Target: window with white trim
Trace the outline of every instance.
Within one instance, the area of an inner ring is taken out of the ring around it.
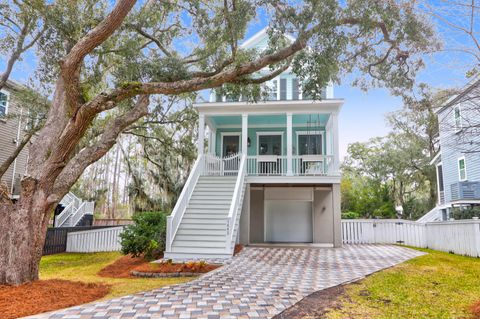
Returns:
[[[0,117],[2,117],[6,115],[8,110],[8,97],[9,97],[7,93],[5,92],[0,92]]]
[[[467,173],[466,168],[465,157],[463,157],[458,159],[458,167],[459,179],[460,181],[464,181],[467,180]]]
[[[455,130],[456,132],[460,131],[462,128],[462,122],[461,115],[461,111],[459,106],[455,106],[457,107],[454,107],[454,112]]]

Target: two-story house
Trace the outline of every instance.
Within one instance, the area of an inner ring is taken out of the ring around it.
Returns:
[[[480,90],[480,79],[476,78],[469,83],[461,92],[453,96],[437,111],[439,126],[440,151],[431,163],[436,166],[438,196],[437,205],[434,209],[419,220],[425,222],[429,221],[446,220],[451,217],[451,211],[453,207],[468,207],[480,205],[480,98],[478,94]]]
[[[173,211],[167,222],[167,234],[165,258],[227,258],[232,256],[235,243],[247,245],[312,245],[326,247],[341,247],[340,177],[339,164],[338,115],[344,100],[334,98],[332,85],[325,88],[323,99],[314,101],[301,93],[299,80],[288,70],[267,83],[270,94],[268,100],[257,103],[250,103],[227,98],[212,91],[209,102],[195,104],[199,114],[198,143],[198,157]],[[262,30],[244,43],[243,48],[262,48],[268,40],[266,30]]]
[[[20,89],[21,85],[13,81],[7,81],[6,85],[0,91],[0,163],[3,163],[7,158],[11,156],[23,137],[27,122],[27,111],[18,104],[15,98],[14,92]],[[26,146],[19,154],[2,177],[0,182],[7,188],[8,194],[14,198],[18,196],[20,191],[20,180],[27,172],[28,148]]]

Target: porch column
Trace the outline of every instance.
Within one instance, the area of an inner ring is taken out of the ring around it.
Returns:
[[[204,153],[204,147],[205,127],[205,118],[204,114],[200,113],[199,116],[198,138],[197,146],[198,154],[199,155],[203,155]]]
[[[248,154],[248,115],[249,114],[245,113],[243,114],[242,115],[242,139],[241,143],[242,147],[241,148],[241,152],[246,155]]]
[[[332,113],[332,137],[333,141],[332,141],[334,160],[333,158],[334,169],[334,173],[339,173],[339,166],[340,168],[339,159],[339,136],[338,117],[338,113],[334,112],[336,113]]]
[[[288,177],[293,175],[292,166],[293,155],[292,136],[292,117],[293,117],[291,112],[290,112],[286,114],[287,121],[286,125],[287,145],[287,173]]]
[[[216,129],[212,128],[211,129],[211,140],[210,153],[213,155],[217,154],[216,153]]]

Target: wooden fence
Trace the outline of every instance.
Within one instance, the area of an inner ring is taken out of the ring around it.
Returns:
[[[403,244],[423,248],[428,248],[463,255],[475,257],[480,257],[480,220],[465,220],[441,222],[421,223],[403,220],[342,220],[342,231],[343,243],[348,244]]]
[[[58,253],[66,252],[67,244],[67,234],[71,232],[76,232],[80,231],[105,228],[105,226],[90,226],[84,227],[80,226],[78,227],[67,227],[49,228],[47,231],[46,237],[43,249],[43,255],[57,254]]]
[[[71,232],[67,234],[67,241],[66,252],[96,252],[119,251],[121,247],[119,240],[119,234],[123,231],[123,227],[110,227],[108,228],[98,229],[75,232]]]

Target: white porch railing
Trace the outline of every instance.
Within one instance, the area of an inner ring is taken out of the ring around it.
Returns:
[[[94,252],[121,251],[120,235],[123,230],[123,227],[112,227],[108,228],[105,228],[74,232],[67,233],[67,243],[66,252],[80,252],[85,253]]]
[[[289,175],[288,169],[288,160],[287,156],[257,155],[259,156],[247,156],[247,174],[254,176],[285,176],[290,175],[297,176],[322,176],[335,175],[338,170],[334,166],[334,155],[298,155],[292,156],[292,171]]]
[[[204,154],[204,165],[202,175],[212,175],[216,176],[235,175],[238,173],[241,158],[241,154],[237,153],[223,158],[210,154]]]
[[[238,171],[238,175],[235,186],[231,204],[229,209],[229,213],[227,219],[227,236],[226,249],[228,254],[232,251],[234,247],[234,242],[235,226],[239,212],[242,208],[242,202],[243,196],[245,189],[245,178],[247,171],[246,167],[247,165],[246,155],[241,155],[241,159]]]
[[[171,251],[171,245],[187,207],[192,194],[199,178],[204,168],[204,155],[199,155],[193,167],[178,199],[172,212],[170,216],[167,217],[166,249],[167,252]]]

